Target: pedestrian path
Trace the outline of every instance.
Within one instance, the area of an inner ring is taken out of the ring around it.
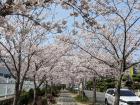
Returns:
[[[64,90],[64,92],[63,90],[57,100],[57,105],[77,105],[73,97],[71,97],[70,93],[67,92],[69,91]]]

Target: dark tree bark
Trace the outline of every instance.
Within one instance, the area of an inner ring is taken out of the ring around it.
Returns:
[[[91,104],[96,105],[96,77],[94,75],[93,80],[93,103]]]
[[[82,101],[84,98],[84,85],[83,81],[84,83],[83,79],[81,79],[82,85],[82,89],[81,93],[82,97]]]
[[[35,80],[36,76],[34,74],[34,94],[33,101],[32,105],[37,105],[37,101],[36,103],[37,99],[37,95],[36,88],[37,90],[36,78]]]
[[[37,105],[37,97],[36,88],[34,88],[34,97],[32,105]]]
[[[117,85],[117,89],[115,95],[115,100],[114,105],[119,105],[120,97],[120,92],[122,79],[123,75],[121,74],[118,81]]]
[[[15,84],[15,95],[13,103],[13,105],[18,105],[19,103],[20,94],[19,85],[19,80],[17,80],[17,82]]]
[[[47,80],[45,83],[45,96],[47,99]]]

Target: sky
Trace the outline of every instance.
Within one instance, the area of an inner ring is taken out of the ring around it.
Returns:
[[[47,19],[44,20],[47,21],[52,21],[52,24],[54,20],[56,23],[59,23],[63,21],[63,20],[67,21],[67,25],[66,29],[63,30],[62,33],[55,33],[57,32],[50,33],[48,34],[49,40],[45,41],[44,40],[45,44],[49,44],[54,42],[54,37],[57,35],[62,35],[60,34],[64,35],[68,35],[68,33],[72,31],[74,28],[75,27],[74,24],[75,21],[82,21],[82,17],[79,16],[77,17],[70,16],[71,13],[73,13],[73,9],[67,9],[69,10],[64,9],[59,5],[54,5],[50,7],[50,10],[48,10],[50,15],[48,15]]]
[[[50,7],[50,11],[49,11],[51,15],[47,17],[49,19],[47,20],[52,20],[52,19],[56,21],[57,22],[59,22],[63,20],[67,20],[67,29],[65,30],[61,33],[59,33],[59,34],[66,35],[70,32],[69,31],[73,30],[74,28],[74,22],[77,21],[82,22],[83,20],[81,16],[76,17],[70,16],[70,13],[74,12],[73,11],[73,9],[67,9],[69,10],[64,9],[59,5],[53,5]],[[57,34],[58,36],[58,34],[51,33],[47,34],[49,35],[49,40],[44,42],[46,43],[44,44],[48,43],[46,44],[54,43],[54,38]],[[140,58],[139,53],[140,55],[140,51],[137,51],[137,53],[136,51],[134,55],[133,53],[133,60],[136,60]],[[105,22],[103,18],[98,18],[98,20],[101,24],[105,24]],[[120,7],[121,9],[126,8],[125,6],[121,5],[123,7]],[[139,16],[140,14],[136,14]],[[138,24],[139,26],[139,21]]]

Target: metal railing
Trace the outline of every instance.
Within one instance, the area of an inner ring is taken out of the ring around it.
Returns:
[[[13,80],[11,81],[12,80],[8,78],[4,78],[5,80],[5,82],[0,82],[0,97],[5,97],[5,98],[9,96],[14,95],[15,85],[15,84]],[[32,88],[33,88],[33,82],[29,81],[25,81],[23,86],[23,90],[29,91],[28,90]]]

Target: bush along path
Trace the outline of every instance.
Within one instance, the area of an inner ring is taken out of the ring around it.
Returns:
[[[41,88],[43,89],[37,88],[36,91],[36,102],[35,104],[33,100],[34,94],[34,89],[30,89],[28,92],[24,91],[22,93],[19,99],[20,99],[19,102],[19,104],[17,105],[51,105],[55,104],[56,100],[55,100],[57,96],[58,98],[60,91],[62,89],[57,86],[49,87],[48,85],[48,88]],[[4,105],[11,105],[11,103],[7,104],[1,104]]]

